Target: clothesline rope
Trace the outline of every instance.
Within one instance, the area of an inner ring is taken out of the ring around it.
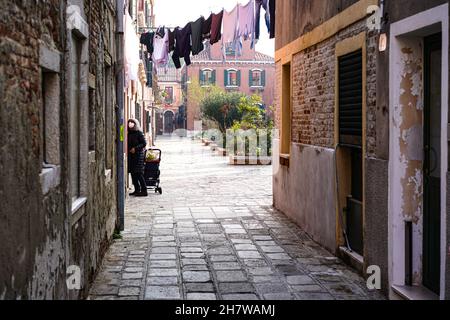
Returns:
[[[140,44],[145,44],[147,48],[147,52],[151,54],[151,58],[155,64],[154,67],[162,67],[166,66],[169,58],[169,53],[173,51],[172,59],[177,69],[181,68],[180,58],[184,58],[187,67],[191,63],[190,58],[191,54],[197,55],[204,50],[204,40],[209,39],[211,45],[222,40],[223,59],[226,60],[226,44],[231,42],[235,55],[235,60],[237,54],[241,55],[242,45],[242,40],[252,40],[251,49],[255,50],[255,45],[259,38],[260,19],[261,7],[265,8],[266,14],[266,24],[272,39],[273,37],[275,0],[250,0],[245,5],[237,3],[233,10],[227,12],[223,7],[220,12],[216,13],[211,12],[210,18],[205,19],[203,15],[194,22],[188,22],[184,28],[162,25],[158,27],[139,27],[137,32],[141,34]],[[154,32],[142,32],[144,31],[156,31]],[[267,17],[269,14],[270,20]]]

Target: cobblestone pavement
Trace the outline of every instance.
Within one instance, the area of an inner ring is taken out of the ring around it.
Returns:
[[[115,241],[108,252],[90,293],[89,299],[186,299],[190,300],[227,299],[310,300],[327,299],[375,299],[382,298],[376,293],[368,291],[362,278],[328,252],[316,244],[300,229],[281,213],[272,208],[272,168],[268,166],[228,166],[226,158],[213,155],[209,148],[187,139],[175,139],[161,138],[157,145],[163,150],[161,182],[163,195],[150,194],[149,198],[131,198],[126,201],[126,229],[123,233],[123,239]]]

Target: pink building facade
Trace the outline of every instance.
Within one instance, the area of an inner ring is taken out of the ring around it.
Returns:
[[[273,106],[274,96],[275,72],[275,67],[274,58],[256,51],[250,48],[250,41],[244,42],[242,51],[239,55],[227,45],[226,54],[226,58],[224,61],[220,43],[206,47],[204,51],[198,55],[192,58],[192,64],[187,67],[187,75],[188,85],[195,79],[199,81],[202,86],[215,85],[229,91],[236,91],[244,93],[248,95],[257,94],[261,96],[263,103],[267,108]],[[194,130],[194,122],[201,120],[200,106],[188,99],[187,102],[187,130]]]

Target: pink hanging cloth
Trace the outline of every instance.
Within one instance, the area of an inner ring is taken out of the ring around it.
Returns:
[[[226,44],[231,43],[233,44],[233,48],[236,48],[236,45],[238,37],[237,34],[238,34],[237,30],[239,19],[239,6],[237,5],[231,12],[223,11],[223,19],[222,44],[222,48],[224,52],[224,58],[225,56],[225,50]]]
[[[247,5],[238,4],[238,18],[237,37],[238,39],[242,38],[246,40],[252,39],[252,48],[253,48],[255,37],[255,0],[250,0]]]
[[[163,28],[164,32],[164,36],[162,38],[160,34],[156,33],[155,33],[153,45],[154,49],[152,57],[152,61],[154,62],[156,68],[157,67],[166,67],[168,63],[169,59],[169,30],[165,28]]]

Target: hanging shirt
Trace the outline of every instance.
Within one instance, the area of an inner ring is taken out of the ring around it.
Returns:
[[[269,0],[255,0],[256,4],[255,9],[256,9],[255,14],[255,38],[257,41],[260,37],[260,24],[261,6],[265,11],[265,21],[268,31],[269,34],[270,32],[270,17],[269,10],[268,6]]]
[[[153,45],[154,49],[152,59],[155,65],[155,67],[162,67],[166,66],[169,60],[169,33],[164,31],[164,35],[165,36],[161,37],[162,31],[158,32],[154,35],[154,41]]]
[[[245,41],[246,40],[252,39],[251,47],[252,49],[254,45],[255,35],[255,5],[254,0],[251,0],[245,5],[238,4],[238,18],[237,37],[240,41],[242,37]],[[239,44],[241,45],[241,41]]]
[[[151,56],[153,53],[153,47],[154,33],[152,32],[148,33],[145,33],[141,34],[140,41],[140,43],[145,45],[147,49],[147,51]]]
[[[156,34],[161,38],[163,38],[165,35],[166,31],[164,25],[163,27],[159,27],[156,31]]]
[[[169,52],[172,52],[175,48],[175,31],[173,30],[169,30]]]
[[[203,39],[203,34],[202,34],[204,19],[205,18],[201,17],[195,21],[190,23],[191,29],[191,34],[192,52],[193,56],[198,54],[204,50]]]
[[[239,6],[237,6],[230,12],[224,11],[223,14],[223,24],[222,41],[225,43],[235,42],[237,34],[238,18],[238,14]]]
[[[269,4],[270,22],[270,39],[276,38],[275,37],[275,31],[276,13],[276,0],[269,0]]]
[[[233,50],[237,48],[238,32],[237,28],[238,28],[239,17],[238,12],[239,14],[239,4],[230,12],[224,11],[223,16],[223,22],[222,43],[222,47],[225,51],[225,44],[232,43]],[[225,52],[224,55],[225,57]]]
[[[224,11],[222,9],[222,11],[216,14],[212,14],[211,21],[211,25],[210,44],[212,45],[220,41],[222,36],[222,27],[223,15]]]
[[[173,61],[177,69],[181,68],[180,58],[184,58],[186,64],[188,67],[191,63],[190,57],[191,49],[191,26],[189,22],[183,29],[175,28],[175,48],[174,52],[172,56]]]
[[[210,39],[211,33],[211,27],[213,14],[211,14],[208,19],[207,19],[203,21],[202,30],[202,38],[203,40]]]

